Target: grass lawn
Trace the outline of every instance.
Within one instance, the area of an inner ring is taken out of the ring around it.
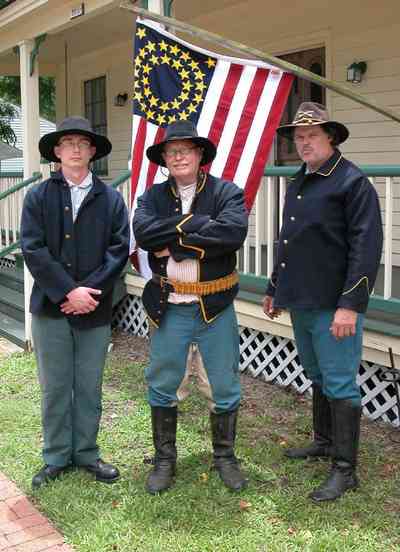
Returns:
[[[271,552],[400,551],[400,446],[391,441],[390,436],[400,439],[400,432],[379,423],[363,422],[359,473],[362,485],[358,492],[349,493],[341,500],[331,504],[313,505],[306,496],[324,477],[329,464],[321,461],[290,461],[282,456],[283,447],[300,443],[310,437],[310,401],[285,390],[243,376],[244,396],[238,431],[238,455],[250,480],[249,488],[236,495],[224,488],[216,473],[210,470],[211,452],[206,403],[195,393],[180,408],[178,427],[178,476],[173,490],[154,498],[145,492],[144,483],[149,466],[143,462],[152,455],[150,420],[143,374],[145,347],[138,338],[118,336],[106,370],[104,389],[104,409],[100,437],[103,458],[115,462],[121,470],[121,480],[114,485],[96,484],[88,473],[80,471],[70,472],[54,483],[32,494],[30,485],[32,476],[41,466],[40,398],[33,355],[17,354],[0,360],[0,470],[7,474],[53,522],[78,552]]]

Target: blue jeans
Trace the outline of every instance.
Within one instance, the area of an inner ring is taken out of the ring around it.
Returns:
[[[330,328],[336,310],[291,310],[291,317],[300,360],[308,378],[315,384],[321,387],[323,394],[331,399],[349,399],[356,405],[361,405],[361,396],[359,387],[356,381],[362,354],[362,335],[364,315],[358,313],[355,335],[338,340],[331,335]]]
[[[209,400],[211,410],[217,413],[227,412],[237,409],[240,401],[239,352],[239,336],[237,318],[232,304],[208,324],[204,321],[199,304],[178,305],[169,304],[161,324],[154,332],[151,339],[150,363],[146,371],[146,378],[149,388],[149,404],[155,407],[172,407],[185,397],[190,386],[188,374],[192,369],[193,364],[197,365],[196,374],[201,384],[200,388]],[[191,362],[192,344],[196,346],[197,363]]]

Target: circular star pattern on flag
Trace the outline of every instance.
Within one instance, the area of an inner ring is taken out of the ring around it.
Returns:
[[[146,38],[146,29],[140,26],[135,35],[142,41],[135,57],[134,88],[133,98],[138,108],[145,116],[148,121],[161,126],[166,126],[178,120],[187,120],[197,113],[200,105],[203,101],[207,89],[206,74],[201,69],[201,62],[193,58],[191,51],[175,43],[171,43],[164,40],[157,42]],[[173,71],[172,78],[174,82],[172,89],[179,89],[173,98],[158,97],[151,85],[152,73],[164,67],[168,71]],[[216,65],[216,60],[210,57],[205,59],[205,63],[210,70]]]

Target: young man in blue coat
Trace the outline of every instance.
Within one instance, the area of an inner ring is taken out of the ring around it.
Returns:
[[[286,194],[282,229],[280,233],[277,258],[264,301],[264,312],[272,319],[279,315],[282,308],[290,311],[299,356],[308,378],[312,380],[314,441],[306,447],[286,450],[288,458],[332,457],[332,468],[326,481],[309,495],[316,502],[337,499],[348,490],[357,488],[356,466],[359,441],[361,408],[360,390],[356,380],[361,359],[363,319],[376,278],[382,251],[382,226],[379,202],[375,189],[364,174],[353,164],[344,158],[336,147],[347,139],[349,132],[343,124],[331,120],[324,106],[311,102],[301,104],[292,123],[278,128],[280,134],[294,141],[303,166],[291,181]]]
[[[43,454],[44,465],[32,480],[33,487],[37,488],[55,479],[71,466],[79,466],[94,474],[98,481],[112,483],[119,478],[119,470],[101,459],[97,441],[101,410],[102,376],[109,342],[113,287],[127,262],[129,246],[129,232],[127,212],[122,196],[89,171],[89,163],[106,155],[111,151],[111,144],[106,137],[94,133],[86,119],[79,117],[70,117],[61,122],[57,130],[42,137],[39,144],[41,155],[49,161],[61,163],[61,169],[49,179],[30,189],[25,197],[21,225],[21,242],[24,259],[35,281],[30,301],[32,317],[32,333],[42,395]]]
[[[200,168],[213,161],[217,149],[209,139],[198,136],[196,128],[190,121],[179,121],[167,127],[165,140],[147,149],[147,156],[152,162],[169,169],[169,178],[161,184],[155,184],[139,199],[133,222],[134,234],[139,246],[149,252],[149,263],[153,274],[143,291],[143,303],[155,329],[152,335],[149,367],[146,371],[152,415],[152,426],[155,451],[155,465],[147,480],[148,493],[156,494],[169,488],[173,482],[177,454],[176,449],[177,403],[188,394],[190,376],[194,367],[203,390],[209,400],[214,460],[214,465],[225,485],[232,490],[239,491],[247,485],[234,452],[237,417],[240,400],[239,355],[239,333],[233,302],[238,290],[238,275],[236,271],[236,253],[246,237],[248,218],[242,190],[231,182],[208,175]]]

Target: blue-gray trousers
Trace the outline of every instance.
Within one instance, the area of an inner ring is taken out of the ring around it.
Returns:
[[[90,464],[99,458],[99,450],[97,444],[97,437],[101,415],[101,395],[103,371],[110,338],[110,325],[84,330],[72,328],[66,318],[51,318],[39,315],[32,315],[32,333],[41,390],[42,422],[43,432],[43,457],[46,464],[64,466],[69,464],[82,465]]]
[[[358,407],[361,403],[360,389],[357,380],[362,353],[362,336],[364,315],[358,313],[355,335],[337,339],[332,336],[330,329],[336,310],[320,310],[316,309],[304,310],[291,310],[291,318],[300,360],[308,378],[322,389],[323,394],[330,399],[349,399]]]
[[[192,376],[196,376],[200,390],[208,398],[210,410],[217,413],[229,412],[238,409],[241,396],[239,369],[239,334],[236,316],[233,305],[228,306],[209,325],[204,321],[199,304],[169,304],[160,327],[154,331],[151,341],[150,363],[146,371],[146,377],[149,388],[149,404],[154,407],[172,407],[187,396],[190,390]]]

